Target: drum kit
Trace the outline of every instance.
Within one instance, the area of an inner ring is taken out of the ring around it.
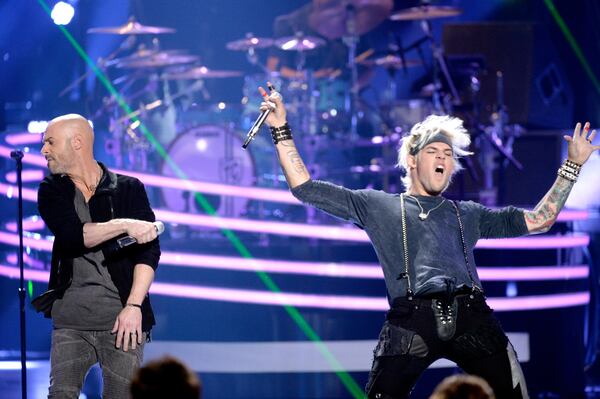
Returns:
[[[245,151],[241,149],[244,136],[239,132],[247,129],[258,115],[261,99],[256,88],[270,80],[285,98],[289,121],[301,129],[304,140],[300,142],[309,167],[321,174],[314,177],[336,178],[332,173],[340,168],[318,167],[318,153],[337,147],[347,149],[350,141],[361,147],[361,142],[392,148],[397,144],[397,127],[388,126],[381,129],[379,141],[357,136],[357,125],[360,108],[358,68],[381,68],[392,71],[422,66],[423,61],[404,58],[405,51],[377,56],[372,49],[356,55],[358,38],[388,19],[395,21],[422,21],[426,37],[412,47],[429,41],[433,55],[434,68],[432,101],[420,99],[390,115],[389,109],[378,110],[389,114],[381,120],[394,120],[393,124],[405,123],[404,129],[424,116],[424,111],[443,111],[439,98],[441,72],[450,83],[450,95],[457,99],[441,51],[430,34],[429,22],[433,19],[458,15],[462,12],[458,8],[427,5],[392,12],[393,0],[323,0],[314,2],[307,22],[315,33],[310,36],[298,31],[294,36],[276,38],[258,37],[249,32],[245,37],[226,43],[227,50],[246,53],[247,62],[263,71],[255,75],[236,70],[214,69],[199,63],[199,57],[184,50],[166,50],[161,48],[158,36],[176,32],[173,28],[142,25],[133,18],[120,26],[91,28],[86,33],[124,36],[124,41],[118,49],[98,63],[127,104],[139,104],[125,112],[113,96],[104,98],[93,119],[107,119],[110,136],[106,148],[116,167],[171,176],[178,175],[158,154],[164,152],[156,148],[162,147],[179,168],[192,179],[244,186],[254,185],[280,187],[284,184],[271,146],[265,134],[257,139],[263,142]],[[309,70],[305,64],[306,57],[314,50],[325,48],[329,41],[338,39],[346,46],[348,58],[339,69]],[[209,80],[243,78],[242,97],[238,103],[211,103],[212,96],[205,83]],[[297,54],[296,73],[291,77],[270,69],[260,60],[259,51],[272,49]],[[179,211],[197,212],[191,194],[179,190],[163,190],[159,199],[166,207]],[[242,198],[215,198],[214,207],[221,216],[240,216],[249,207]],[[350,164],[343,173],[365,173],[376,169],[386,175],[391,172],[385,168],[363,167]],[[84,76],[63,90],[63,95],[86,77]],[[138,44],[151,37],[149,44]],[[343,145],[333,142],[341,139]]]

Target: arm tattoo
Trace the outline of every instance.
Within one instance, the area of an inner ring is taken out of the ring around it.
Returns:
[[[306,174],[307,172],[306,168],[298,152],[294,149],[287,152],[287,154],[288,158],[294,169],[297,174]]]
[[[525,218],[529,226],[532,226],[531,232],[546,232],[551,228],[563,207],[574,184],[574,182],[569,181],[559,176],[550,190],[538,204],[533,211],[525,211]]]

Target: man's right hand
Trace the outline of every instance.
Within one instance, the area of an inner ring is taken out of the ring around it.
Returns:
[[[261,103],[260,111],[263,112],[268,109],[272,109],[265,122],[271,127],[279,127],[283,126],[286,122],[286,110],[284,105],[282,96],[276,91],[272,91],[267,97],[267,92],[261,87],[258,88],[259,92],[263,97],[266,101]]]

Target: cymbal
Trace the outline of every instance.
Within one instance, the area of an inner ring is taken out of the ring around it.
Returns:
[[[280,38],[275,41],[275,45],[281,49],[287,51],[307,51],[312,50],[325,45],[325,40],[317,37],[311,36],[290,36]]]
[[[456,7],[446,6],[422,5],[398,11],[390,16],[390,19],[394,21],[417,20],[423,20],[457,16],[458,15],[462,14],[462,9]]]
[[[230,50],[239,51],[246,51],[251,48],[266,48],[271,46],[274,44],[274,40],[270,38],[265,38],[257,37],[253,35],[250,35],[245,38],[229,42],[226,44],[226,48]]]
[[[159,51],[144,57],[135,57],[127,59],[122,59],[116,64],[117,68],[129,68],[133,69],[138,68],[157,68],[178,65],[191,63],[198,60],[197,56],[168,51]]]
[[[361,35],[373,29],[387,18],[391,11],[393,6],[393,0],[348,0],[344,1],[334,0],[324,0],[315,5],[309,17],[309,26],[323,36],[329,39],[336,39],[350,34]],[[354,32],[347,32],[348,20],[351,16],[350,9],[354,9]]]
[[[132,16],[125,25],[113,27],[101,27],[91,28],[87,30],[87,33],[111,34],[126,35],[155,34],[174,33],[175,29],[165,27],[151,26],[146,26],[139,23]]]
[[[373,66],[378,66],[389,69],[401,69],[422,66],[422,61],[413,59],[403,61],[401,57],[393,55],[388,55],[386,56],[380,57],[359,61],[358,63],[362,65]]]
[[[128,55],[124,57],[118,58],[113,59],[105,63],[106,66],[111,66],[121,64],[126,64],[142,60],[159,53],[170,54],[182,54],[186,53],[186,50],[167,50],[159,51],[158,49],[148,48],[140,45],[135,52]]]
[[[224,70],[212,70],[204,66],[198,66],[186,70],[166,73],[162,75],[162,79],[169,80],[192,80],[196,79],[217,78],[222,78],[237,77],[242,75],[242,71]]]

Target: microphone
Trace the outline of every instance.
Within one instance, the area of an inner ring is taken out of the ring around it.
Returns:
[[[242,146],[243,149],[246,149],[250,143],[254,138],[259,131],[272,109],[268,108],[265,111],[261,112],[259,116],[254,123],[247,133],[247,137]],[[269,83],[266,85],[271,93],[275,90],[274,86]],[[262,95],[264,100],[267,101],[267,93],[263,91]]]
[[[129,246],[138,242],[137,241],[136,239],[130,236],[126,236],[116,240],[116,249],[121,249]],[[164,223],[160,221],[154,221],[153,224],[155,228],[158,235],[161,235],[164,231],[165,230]]]

